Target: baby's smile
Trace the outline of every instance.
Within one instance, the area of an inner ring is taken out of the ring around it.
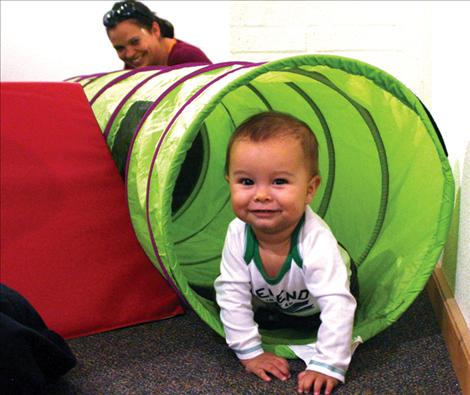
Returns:
[[[258,217],[268,217],[280,212],[282,210],[278,209],[253,209],[255,210],[250,210],[250,212]]]

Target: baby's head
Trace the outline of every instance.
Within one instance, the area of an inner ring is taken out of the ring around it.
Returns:
[[[314,134],[308,125],[302,121],[288,114],[278,112],[270,111],[257,114],[249,118],[239,125],[231,137],[227,150],[225,168],[225,174],[228,175],[230,163],[230,156],[233,145],[238,141],[244,139],[257,143],[273,139],[293,138],[299,141],[304,155],[304,159],[307,166],[308,172],[311,176],[315,176],[319,174],[318,165],[318,144]]]
[[[320,183],[318,172],[318,152],[317,141],[310,128],[303,122],[289,115],[275,112],[265,112],[252,117],[239,126],[232,136],[227,152],[226,167],[226,178],[230,187],[232,209],[237,217],[251,226],[257,237],[270,237],[274,235],[290,237],[302,216],[315,195]]]

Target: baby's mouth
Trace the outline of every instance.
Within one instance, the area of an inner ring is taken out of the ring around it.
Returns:
[[[251,210],[251,214],[252,213],[255,215],[261,216],[266,215],[271,215],[279,212],[281,210],[271,209],[254,209],[256,210]]]

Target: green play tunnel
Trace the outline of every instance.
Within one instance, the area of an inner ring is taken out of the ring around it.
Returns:
[[[130,215],[139,241],[154,264],[177,289],[204,321],[223,337],[223,331],[214,299],[213,282],[219,272],[219,261],[228,223],[233,219],[224,172],[225,150],[231,134],[237,125],[253,114],[271,109],[292,114],[310,125],[319,140],[322,184],[311,207],[329,224],[337,238],[358,264],[358,274],[361,292],[354,333],[366,341],[398,319],[424,287],[437,261],[446,239],[453,205],[454,183],[443,145],[431,118],[417,97],[401,83],[383,71],[356,60],[333,56],[300,56],[262,64],[231,62],[208,65],[191,65],[118,71],[74,80],[82,84],[121,174],[126,181]],[[263,340],[267,349],[288,357],[294,356],[287,345],[313,342],[314,335],[303,330],[262,330]]]

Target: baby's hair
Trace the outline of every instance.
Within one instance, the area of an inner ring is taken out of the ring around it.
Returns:
[[[227,148],[225,167],[225,174],[228,175],[230,160],[230,153],[234,143],[239,140],[246,139],[255,142],[260,142],[275,138],[292,137],[299,141],[304,152],[305,157],[309,163],[309,166],[312,176],[318,175],[318,145],[316,137],[310,127],[304,122],[288,114],[274,111],[267,111],[255,115],[249,118],[237,127],[232,135]]]

